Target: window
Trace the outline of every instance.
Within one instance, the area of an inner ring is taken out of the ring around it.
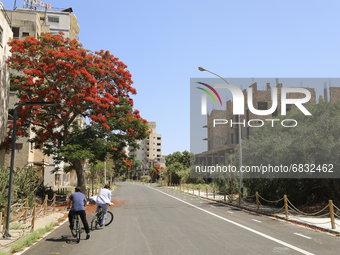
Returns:
[[[162,150],[158,149],[156,150],[159,152]]]
[[[19,38],[19,27],[12,27],[13,37],[14,38]]]
[[[278,116],[278,106],[276,109],[272,114],[273,118],[274,117]]]
[[[1,26],[0,28],[0,43],[2,46],[3,42],[3,30]]]
[[[292,104],[287,104],[286,107],[286,112],[291,111],[292,107]]]
[[[157,140],[161,140],[161,137],[157,137]]]
[[[59,17],[55,16],[48,16],[48,22],[57,23],[59,23]]]
[[[157,143],[157,146],[161,146],[161,143]]]
[[[258,110],[268,110],[268,102],[258,102]]]
[[[25,37],[29,36],[29,32],[23,32],[22,36],[23,34],[23,37]]]
[[[20,150],[23,148],[23,144],[21,143],[16,143],[15,145],[15,149],[19,151]]]

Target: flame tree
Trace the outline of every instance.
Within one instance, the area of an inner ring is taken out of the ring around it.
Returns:
[[[97,160],[105,160],[106,155],[110,155],[112,159],[124,162],[129,166],[129,160],[123,152],[125,146],[137,146],[134,141],[148,137],[147,121],[140,117],[139,111],[133,109],[133,100],[129,97],[137,92],[132,86],[131,76],[126,65],[107,51],[102,50],[98,52],[92,53],[84,49],[78,41],[63,37],[61,32],[59,35],[44,34],[38,39],[30,36],[22,40],[10,40],[12,56],[7,60],[7,66],[21,74],[14,81],[17,91],[19,102],[53,101],[57,103],[56,107],[26,106],[18,110],[17,136],[28,137],[30,128],[36,136],[28,141],[34,142],[36,149],[41,149],[44,154],[52,155],[56,163],[65,162],[69,169],[75,169],[79,185],[85,193],[86,183],[83,162],[86,158],[93,162]],[[10,130],[5,141],[1,144],[1,148],[7,148],[11,142],[11,136],[12,130]],[[82,125],[77,124],[77,117],[82,117],[88,120]]]

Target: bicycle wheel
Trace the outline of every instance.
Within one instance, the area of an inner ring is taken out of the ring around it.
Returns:
[[[91,231],[92,231],[97,228],[98,224],[98,219],[97,215],[99,214],[95,213],[95,215],[94,215],[92,220],[91,223]]]
[[[114,217],[112,212],[108,211],[107,212],[106,218],[104,224],[106,226],[108,226],[112,222]]]
[[[76,216],[73,216],[73,228],[71,230],[72,236],[75,237],[76,237],[77,233],[76,228],[77,230],[76,226],[77,218]]]
[[[77,219],[76,224],[76,232],[77,236],[76,237],[77,239],[76,240],[78,244],[80,241],[81,229],[79,219]]]

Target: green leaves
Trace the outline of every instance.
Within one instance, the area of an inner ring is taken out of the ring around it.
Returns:
[[[287,128],[276,124],[273,128],[269,125],[256,129],[250,139],[242,141],[243,165],[248,166],[271,165],[273,166],[297,164],[308,165],[315,164],[316,167],[325,164],[334,164],[333,171],[340,171],[340,159],[339,155],[340,147],[340,101],[336,102],[321,102],[308,108],[313,116],[305,116],[298,110],[290,112],[287,116],[280,116],[279,119],[295,119],[298,123],[297,127]],[[339,190],[334,191],[334,186],[339,187],[339,180],[326,180],[328,174],[324,174],[322,179],[245,179],[245,183],[251,193],[258,192],[264,194],[269,198],[275,199],[280,198],[285,194],[292,200],[299,204],[312,201],[325,200],[332,198],[334,199],[340,195]],[[310,174],[305,172],[304,177],[309,178],[315,178]],[[236,162],[238,162],[238,152],[235,152]]]

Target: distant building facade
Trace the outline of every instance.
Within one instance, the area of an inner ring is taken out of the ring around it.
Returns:
[[[277,82],[278,101],[278,105],[276,110],[272,114],[264,116],[254,115],[249,109],[246,103],[248,100],[248,93],[246,89],[242,91],[244,96],[244,103],[245,114],[241,116],[240,121],[238,115],[233,115],[233,103],[231,100],[227,101],[226,110],[212,110],[210,114],[207,114],[207,125],[203,126],[207,129],[207,138],[202,139],[207,141],[207,151],[195,155],[196,164],[201,165],[212,165],[221,164],[228,165],[229,159],[225,157],[239,144],[239,124],[232,125],[216,125],[213,128],[213,123],[214,119],[222,119],[231,120],[235,123],[243,122],[248,123],[249,120],[253,119],[262,120],[274,118],[281,113],[281,94],[282,84]],[[253,106],[259,110],[266,110],[271,108],[272,104],[271,93],[272,95],[271,87],[269,83],[266,84],[266,90],[257,90],[257,83],[255,83],[250,86],[252,89]],[[255,127],[241,124],[241,139],[248,139],[253,133]],[[340,100],[340,87],[329,87],[329,95],[330,101]],[[303,88],[310,91],[311,95],[311,100],[304,105],[312,104],[316,104],[316,94],[314,88]],[[295,99],[304,97],[303,93],[288,93],[286,98]],[[324,90],[324,99],[320,95],[319,100],[328,100],[326,87]],[[298,108],[294,105],[287,105],[286,112]],[[254,122],[253,125],[257,125]]]
[[[150,134],[148,138],[138,141],[140,148],[138,149],[129,148],[129,155],[136,159],[141,161],[141,164],[136,169],[139,179],[143,174],[143,176],[148,174],[148,169],[153,166],[157,164],[161,167],[165,167],[165,158],[162,154],[162,135],[156,133],[156,122],[148,122],[149,130]]]

